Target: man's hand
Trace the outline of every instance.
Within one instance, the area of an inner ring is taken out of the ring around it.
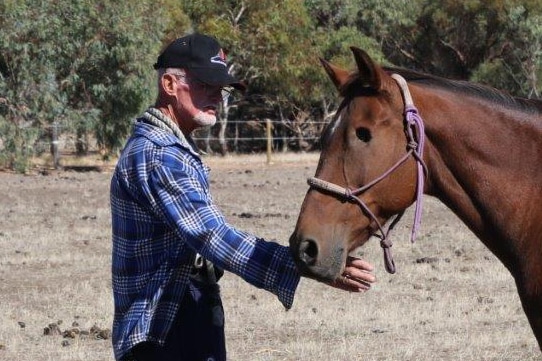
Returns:
[[[353,292],[361,292],[369,290],[371,286],[376,280],[376,278],[372,272],[374,268],[371,264],[361,259],[349,256],[348,255],[346,262],[345,270],[344,271],[339,278],[329,284],[333,287]]]

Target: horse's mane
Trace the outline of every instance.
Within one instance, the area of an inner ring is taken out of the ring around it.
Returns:
[[[447,79],[436,76],[402,68],[386,67],[383,69],[389,73],[396,73],[404,77],[407,81],[445,89],[458,93],[479,97],[485,100],[499,104],[499,105],[527,112],[542,112],[542,100],[530,99],[514,97],[496,89],[487,86],[465,81]]]

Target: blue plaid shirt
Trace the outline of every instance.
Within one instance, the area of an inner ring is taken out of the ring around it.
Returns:
[[[153,341],[163,345],[168,332],[179,309],[196,253],[201,255],[223,269],[233,272],[251,284],[274,293],[286,308],[290,309],[300,277],[287,247],[267,241],[236,229],[228,224],[212,199],[209,191],[208,170],[186,139],[180,139],[168,131],[147,123],[141,117],[135,124],[133,133],[121,155],[111,181],[110,195],[112,216],[112,280],[115,310],[112,337],[115,357],[119,360],[134,346],[143,341]]]

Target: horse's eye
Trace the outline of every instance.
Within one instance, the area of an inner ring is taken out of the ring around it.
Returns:
[[[361,127],[356,130],[356,135],[361,141],[366,142],[366,143],[370,141],[372,137],[369,129],[364,127]]]

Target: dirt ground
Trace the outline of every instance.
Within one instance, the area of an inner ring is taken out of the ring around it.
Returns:
[[[462,360],[542,360],[541,354],[520,305],[512,278],[500,263],[466,228],[456,217],[436,200],[426,196],[421,230],[416,243],[411,245],[407,239],[413,216],[410,209],[395,230],[393,251],[398,270],[396,275],[386,274],[378,241],[371,241],[357,254],[375,264],[378,283],[368,292],[362,295],[338,291],[311,280],[301,280],[292,310],[286,312],[273,295],[250,286],[238,277],[228,274],[221,281],[226,317],[229,359],[234,360]],[[0,173],[0,345],[0,360],[112,360],[110,333],[112,314],[112,299],[110,285],[110,234],[109,187],[111,168],[106,166],[99,172],[49,171],[28,175]],[[290,154],[273,157],[273,164],[267,164],[264,156],[208,158],[207,162],[211,167],[211,185],[214,197],[229,221],[239,228],[286,245],[294,226],[301,202],[307,189],[306,178],[313,175],[317,161],[316,154]]]

